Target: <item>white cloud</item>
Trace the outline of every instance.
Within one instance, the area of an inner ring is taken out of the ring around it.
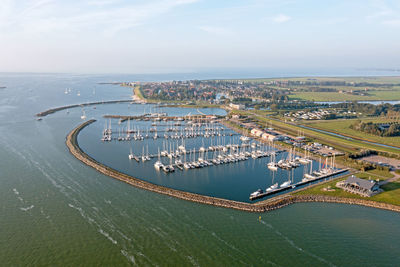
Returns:
[[[291,18],[291,17],[288,16],[284,14],[279,14],[271,18],[273,22],[278,23],[284,23],[292,19]]]
[[[82,32],[91,31],[97,29],[107,35],[112,35],[122,30],[131,28],[145,23],[157,17],[169,12],[176,7],[197,2],[199,0],[166,0],[146,1],[141,4],[133,4],[129,1],[108,0],[92,1],[85,3],[75,3],[52,0],[36,0],[30,1],[2,0],[0,11],[0,30],[3,34],[8,32],[13,34],[32,35],[44,33],[55,32],[65,33],[70,32]]]

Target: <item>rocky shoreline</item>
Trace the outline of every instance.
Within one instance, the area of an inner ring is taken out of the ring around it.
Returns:
[[[204,204],[250,212],[263,212],[270,211],[281,208],[294,203],[313,202],[325,202],[358,205],[383,209],[400,212],[400,206],[360,199],[341,198],[335,197],[315,195],[292,195],[288,194],[267,200],[258,202],[254,204],[224,199],[191,193],[157,185],[142,180],[128,175],[108,167],[92,158],[80,149],[77,141],[77,137],[80,131],[88,125],[97,120],[89,120],[79,125],[68,134],[66,138],[66,144],[70,152],[79,160],[89,166],[106,175],[139,188],[166,195],[186,200]]]

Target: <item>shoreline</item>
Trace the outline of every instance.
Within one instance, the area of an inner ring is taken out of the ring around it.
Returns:
[[[185,200],[198,203],[239,210],[250,212],[257,212],[257,213],[270,211],[284,207],[294,203],[317,202],[321,202],[338,203],[365,206],[388,210],[396,212],[400,212],[400,206],[379,202],[361,199],[344,198],[316,195],[283,195],[253,204],[207,196],[178,190],[158,185],[124,174],[101,163],[92,158],[81,149],[78,144],[77,139],[79,132],[87,126],[97,120],[89,120],[79,125],[66,135],[66,144],[71,154],[85,164],[95,169],[99,172],[105,175],[139,188]]]

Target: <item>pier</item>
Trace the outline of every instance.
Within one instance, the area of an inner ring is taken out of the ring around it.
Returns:
[[[342,169],[331,173],[311,179],[305,181],[301,181],[295,184],[292,184],[284,187],[278,188],[277,189],[262,193],[254,197],[250,196],[249,199],[253,201],[257,199],[263,198],[268,196],[276,194],[282,192],[292,189],[296,188],[296,187],[305,185],[317,181],[331,177],[345,172],[349,170],[347,169]]]
[[[92,102],[88,103],[76,104],[65,106],[49,109],[45,111],[37,113],[35,116],[39,117],[43,117],[56,112],[67,109],[81,107],[96,105],[105,104],[125,103],[129,103],[133,101],[131,100],[114,100],[112,101],[106,101]]]
[[[103,117],[105,118],[118,119],[122,122],[129,120],[145,120],[150,121],[148,120],[165,121],[186,121],[190,120],[197,121],[210,121],[218,119],[222,119],[226,117],[225,116],[217,115],[209,115],[201,114],[178,116],[166,116],[168,115],[160,116],[152,116],[151,112],[146,114],[136,116],[120,115],[104,115]]]

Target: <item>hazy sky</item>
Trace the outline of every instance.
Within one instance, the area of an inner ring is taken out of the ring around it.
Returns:
[[[90,0],[0,0],[0,72],[63,72],[86,73],[135,73],[197,71],[208,68],[317,68],[322,67],[337,68],[344,67],[367,68],[400,68],[400,1],[346,0],[195,0]]]

